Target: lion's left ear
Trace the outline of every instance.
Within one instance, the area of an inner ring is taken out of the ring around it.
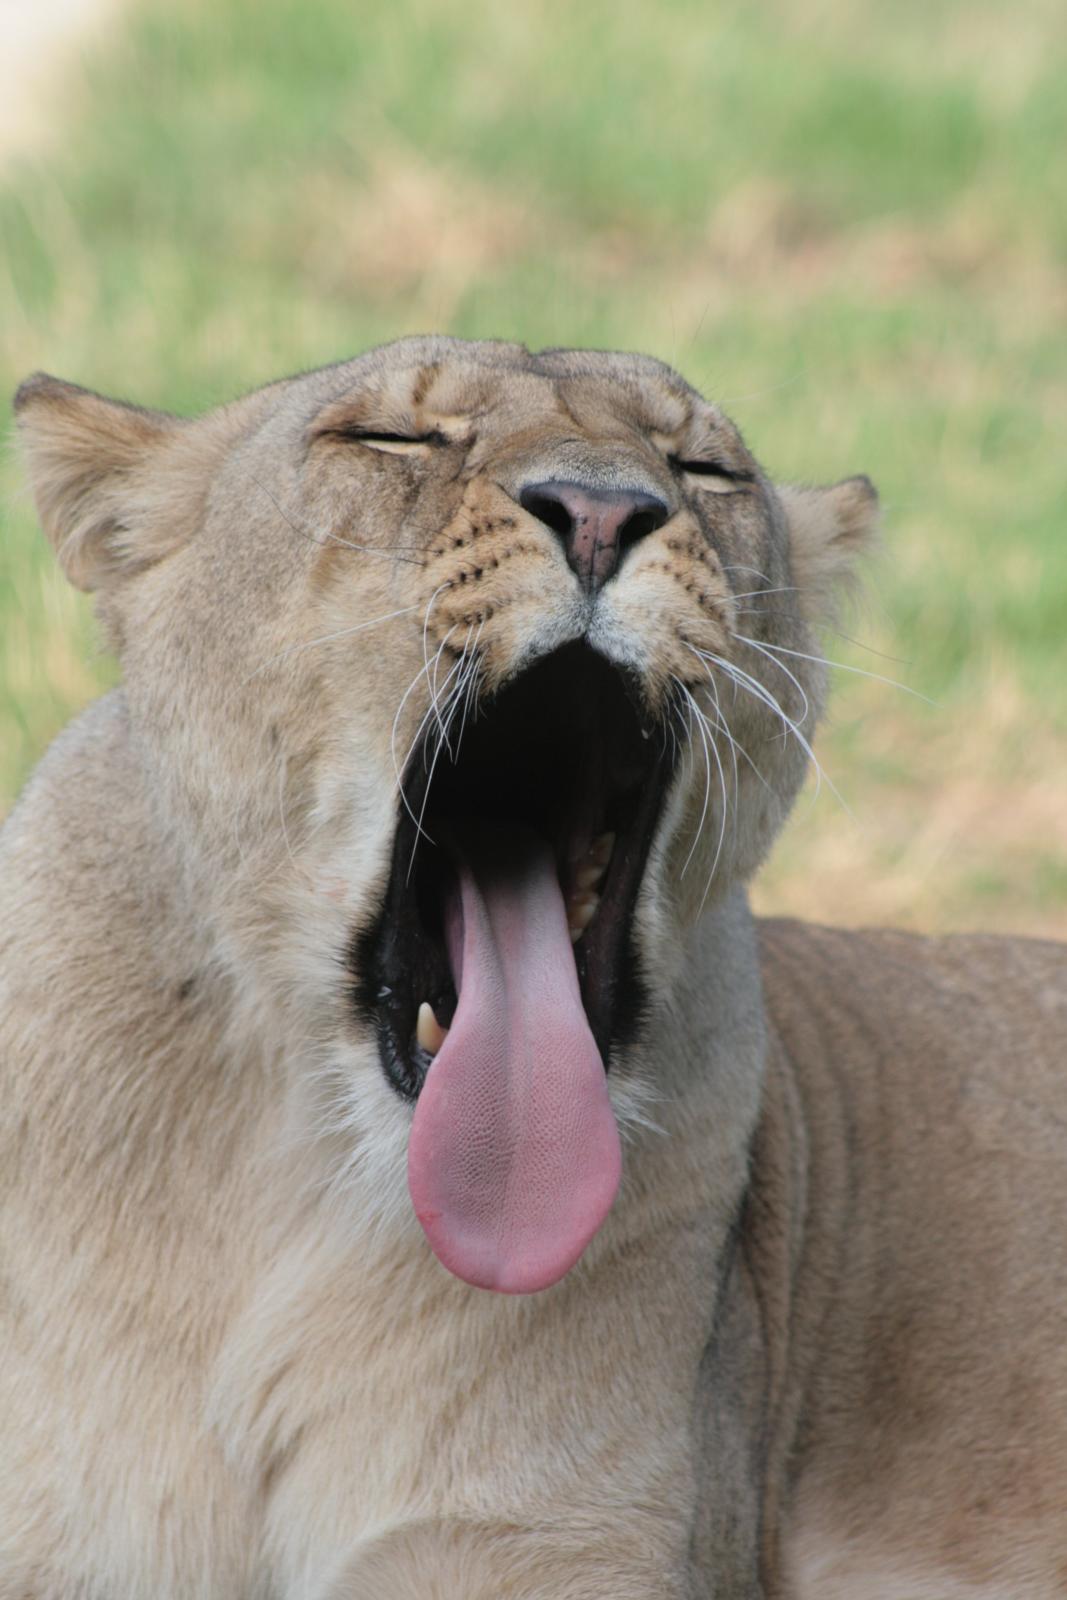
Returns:
[[[879,517],[878,495],[869,478],[860,474],[827,487],[779,486],[777,491],[786,514],[790,539],[791,562],[800,605],[811,622],[831,621],[843,595],[855,581],[858,560],[875,546]]]
[[[40,520],[69,580],[83,590],[98,590],[150,565],[178,545],[190,529],[188,476],[174,470],[188,424],[175,417],[111,400],[40,372],[27,379],[17,391],[14,403],[21,443]]]

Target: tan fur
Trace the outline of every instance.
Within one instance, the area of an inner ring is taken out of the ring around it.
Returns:
[[[799,787],[824,683],[811,628],[871,532],[876,500],[865,478],[824,491],[774,491],[729,422],[657,361],[436,339],[409,341],[276,385],[196,421],[151,415],[43,377],[19,390],[18,417],[42,522],[72,580],[95,591],[122,658],[124,683],[57,740],[0,836],[0,1064],[4,1079],[0,1330],[0,1600],[609,1600],[842,1596],[1047,1597],[1067,1591],[1066,965],[1059,947],[754,925],[743,893]],[[483,698],[545,652],[582,636],[639,680],[652,717],[685,688],[684,750],[638,901],[634,932],[654,1000],[638,1040],[612,1059],[608,1083],[625,1138],[623,1190],[607,1223],[572,1273],[543,1294],[509,1299],[467,1288],[434,1261],[413,1217],[403,1178],[410,1111],[385,1082],[372,1029],[350,1006],[352,942],[381,904],[397,811],[397,773],[453,669],[477,656]],[[520,484],[550,477],[637,486],[668,501],[670,520],[633,547],[595,600],[582,593],[554,535],[516,502]],[[742,480],[679,476],[668,459],[716,461]],[[724,768],[721,787],[697,731],[699,709]],[[359,443],[359,428],[412,440]]]

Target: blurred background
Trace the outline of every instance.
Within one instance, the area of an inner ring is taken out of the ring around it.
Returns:
[[[415,330],[645,350],[668,360],[734,416],[765,465],[779,478],[818,481],[868,471],[884,497],[886,551],[870,573],[870,602],[824,643],[836,662],[909,685],[933,705],[876,679],[841,669],[819,753],[848,810],[826,789],[804,802],[758,887],[759,907],[838,921],[1067,933],[1067,14],[1058,0],[742,0],[0,0],[0,386],[6,394],[34,367],[146,404],[195,411],[265,381]],[[35,526],[12,452],[0,468],[0,815],[51,736],[115,675],[98,645],[87,602],[64,585]]]

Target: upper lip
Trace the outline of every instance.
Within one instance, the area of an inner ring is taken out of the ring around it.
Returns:
[[[517,825],[538,832],[553,848],[564,895],[584,898],[572,921],[572,935],[582,923],[574,955],[585,1012],[606,1067],[615,1046],[630,1034],[644,1004],[640,959],[632,935],[633,913],[671,769],[673,743],[645,711],[638,684],[583,643],[574,643],[533,664],[468,719],[462,737],[442,744],[435,720],[407,762],[386,890],[375,921],[356,936],[352,956],[356,1008],[376,1026],[384,1072],[399,1092],[410,1099],[418,1094],[429,1062],[415,1039],[420,1003],[429,1002],[440,1024],[447,1027],[457,1003],[442,927],[443,903],[454,851],[462,849],[462,830],[478,822]],[[595,893],[582,864],[604,856],[610,846],[611,860]]]

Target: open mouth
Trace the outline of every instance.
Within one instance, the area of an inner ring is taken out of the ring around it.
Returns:
[[[376,1021],[384,1071],[397,1092],[417,1102],[409,1149],[409,1184],[417,1213],[435,1252],[457,1275],[480,1286],[516,1291],[547,1286],[571,1266],[610,1208],[619,1176],[618,1138],[604,1080],[613,1048],[631,1032],[640,1016],[643,989],[631,934],[632,916],[672,765],[662,729],[643,718],[638,697],[620,671],[583,645],[569,645],[527,670],[442,744],[433,725],[409,761],[385,900],[379,918],[355,951],[361,1011]]]

